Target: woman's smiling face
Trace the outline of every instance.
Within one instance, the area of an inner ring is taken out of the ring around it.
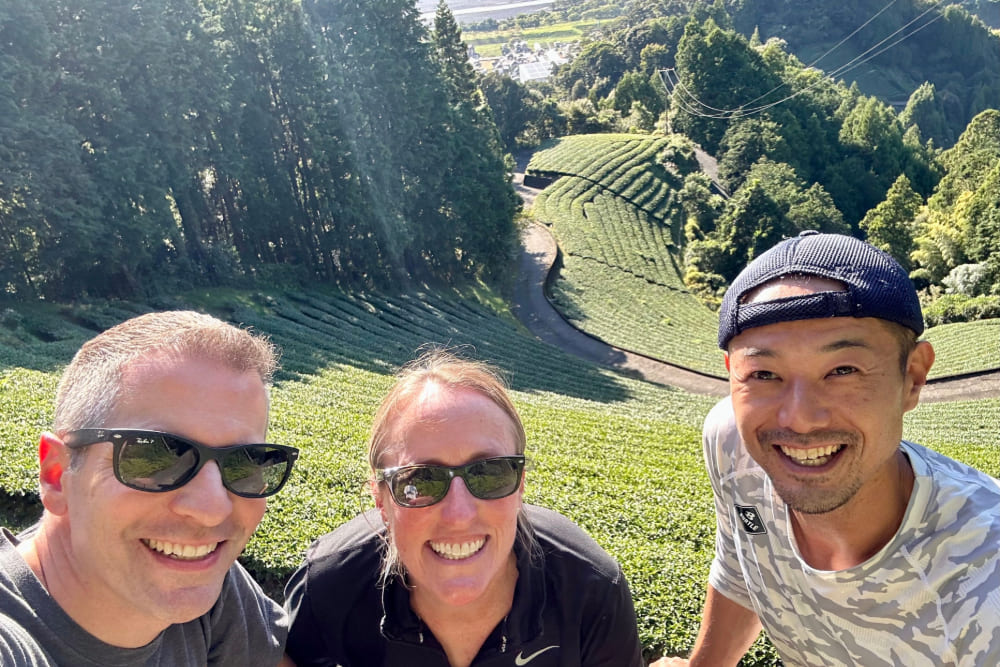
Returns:
[[[413,591],[414,606],[431,605],[460,606],[483,600],[485,596],[510,594],[516,575],[513,547],[517,532],[517,520],[522,501],[523,486],[510,496],[493,500],[481,500],[471,495],[462,479],[455,477],[444,500],[428,507],[404,509],[393,501],[385,484],[378,484],[376,499]],[[461,465],[486,458],[518,454],[515,430],[511,418],[487,396],[471,389],[447,386],[430,381],[391,417],[385,440],[388,444],[380,462],[381,468],[418,464]]]

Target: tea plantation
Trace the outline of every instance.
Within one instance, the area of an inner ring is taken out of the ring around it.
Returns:
[[[37,434],[49,425],[52,398],[60,370],[83,340],[129,316],[154,309],[194,307],[268,333],[284,350],[283,367],[273,393],[271,440],[301,447],[303,454],[287,487],[275,498],[242,560],[275,597],[311,540],[367,507],[364,446],[374,408],[391,383],[391,372],[427,342],[465,348],[470,355],[498,364],[508,376],[529,436],[527,500],[554,508],[576,520],[621,562],[633,589],[642,640],[649,656],[686,652],[695,638],[713,544],[714,522],[710,489],[701,464],[699,424],[713,400],[619,376],[558,352],[528,336],[490,294],[427,293],[348,295],[336,292],[254,293],[215,291],[149,304],[124,303],[6,310],[0,317],[0,523],[17,528],[36,518]],[[921,406],[908,421],[907,435],[999,475],[1000,399]],[[775,664],[773,653],[762,639],[745,664]]]
[[[553,304],[573,325],[610,344],[711,375],[720,373],[716,340],[717,316],[685,288],[682,277],[683,212],[676,194],[683,181],[657,161],[657,156],[669,143],[669,138],[633,135],[603,134],[565,137],[533,155],[527,172],[556,180],[535,199],[532,215],[549,226],[561,249],[562,267],[550,290]],[[931,377],[938,378],[1000,367],[1000,319],[936,326],[924,335],[939,351]]]

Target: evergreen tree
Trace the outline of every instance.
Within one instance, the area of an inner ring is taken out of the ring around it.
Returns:
[[[528,88],[508,76],[492,71],[483,76],[480,83],[482,91],[489,106],[501,140],[505,149],[512,153],[518,149],[518,138],[538,116],[531,93]]]
[[[0,39],[4,57],[0,58],[0,290],[14,297],[62,297],[81,287],[78,282],[62,283],[65,273],[92,262],[99,250],[95,189],[83,165],[80,147],[86,140],[64,119],[69,111],[59,83],[59,73],[52,65],[56,49],[42,10],[31,0],[11,0],[0,5]]]
[[[885,200],[867,213],[860,223],[861,230],[865,232],[870,243],[884,250],[894,257],[908,271],[912,268],[910,254],[914,248],[913,237],[913,225],[923,203],[922,199],[910,186],[909,179],[902,173],[889,189]]]
[[[449,105],[468,104],[475,107],[480,105],[475,72],[469,61],[469,50],[466,44],[462,41],[460,28],[445,0],[439,0],[436,10],[434,22],[434,29],[431,35],[434,47],[434,59],[440,71],[447,88]]]
[[[1000,293],[1000,162],[998,162],[986,176],[970,200],[968,210],[971,226],[971,232],[968,241],[968,254],[975,260],[986,264],[988,272],[988,279],[994,286],[994,293]]]
[[[936,146],[951,146],[954,142],[955,136],[945,116],[943,108],[936,95],[935,86],[928,82],[923,82],[910,96],[906,106],[899,118],[904,127],[917,126],[923,138],[932,140]]]
[[[728,126],[724,111],[753,103],[763,94],[777,86],[778,80],[767,68],[760,55],[752,49],[744,38],[731,31],[722,30],[712,19],[702,25],[689,23],[681,40],[676,57],[679,82],[672,92],[670,107],[671,128],[689,136],[711,153],[715,153]]]

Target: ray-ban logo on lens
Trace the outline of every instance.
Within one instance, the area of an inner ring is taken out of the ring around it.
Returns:
[[[514,664],[519,667],[528,664],[540,655],[552,649],[559,648],[558,645],[551,645],[535,652],[525,657],[523,649],[515,658]]]
[[[760,517],[758,510],[752,506],[747,506],[735,505],[736,512],[739,517],[744,529],[747,534],[754,535],[766,534],[766,530]]]

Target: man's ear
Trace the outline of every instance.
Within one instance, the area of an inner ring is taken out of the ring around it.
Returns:
[[[935,353],[930,343],[926,341],[919,341],[911,352],[907,360],[906,381],[910,384],[904,407],[906,411],[912,410],[918,403],[921,390],[927,381],[927,377],[935,358]]]
[[[65,496],[63,488],[63,476],[69,465],[70,454],[68,449],[59,437],[49,432],[45,432],[41,435],[39,444],[40,484],[40,495],[44,506],[49,512],[57,515],[64,514],[66,510]]]
[[[731,371],[730,370],[730,359],[729,354],[728,352],[724,352],[724,361],[727,372]]]

